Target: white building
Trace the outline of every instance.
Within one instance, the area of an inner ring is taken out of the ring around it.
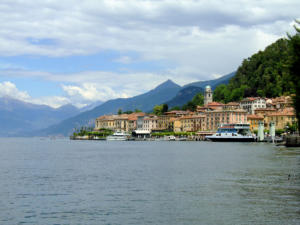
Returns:
[[[266,100],[264,98],[256,97],[250,97],[243,99],[240,103],[241,108],[247,111],[249,115],[250,114],[254,114],[255,110],[261,108],[266,108]]]
[[[146,116],[145,118],[144,116],[143,123],[143,130],[149,131],[151,132],[152,130],[157,128],[157,123],[158,117],[156,116]]]

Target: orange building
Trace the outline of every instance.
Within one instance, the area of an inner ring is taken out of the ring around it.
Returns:
[[[252,115],[247,115],[247,121],[250,125],[250,127],[251,131],[256,130],[258,130],[259,122],[261,122],[259,121],[264,122],[264,116],[259,115],[255,115],[251,114]]]

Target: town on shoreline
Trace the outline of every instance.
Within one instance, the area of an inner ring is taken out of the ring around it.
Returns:
[[[276,130],[276,135],[291,133],[296,131],[297,121],[293,106],[293,102],[291,96],[283,96],[275,98],[249,97],[237,102],[230,102],[226,104],[213,101],[213,93],[210,86],[206,86],[204,94],[204,106],[198,106],[195,111],[183,110],[173,110],[165,112],[161,115],[150,113],[139,112],[125,113],[120,112],[116,115],[104,115],[97,118],[93,129],[81,129],[73,133],[72,139],[85,139],[94,140],[103,139],[115,132],[123,132],[139,138],[152,137],[173,136],[188,137],[195,140],[204,140],[205,136],[212,135],[223,124],[236,124],[245,123],[250,125],[251,132],[256,134],[260,123],[263,124],[265,129],[265,133],[268,134],[271,123],[275,124]]]

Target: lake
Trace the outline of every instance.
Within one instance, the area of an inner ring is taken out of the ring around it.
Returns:
[[[300,148],[286,148],[264,143],[223,143],[201,142],[138,142],[72,141],[65,139],[17,138],[0,138],[0,224],[137,224],[168,224],[172,225],[185,224],[300,224]]]

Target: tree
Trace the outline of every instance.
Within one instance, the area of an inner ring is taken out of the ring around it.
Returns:
[[[132,114],[134,112],[130,110],[126,111],[125,111],[120,114]]]
[[[135,113],[141,112],[143,111],[139,109],[135,109]]]
[[[197,107],[197,106],[193,101],[189,101],[188,103],[182,106],[182,109],[185,110],[195,111]]]
[[[162,113],[168,112],[168,105],[167,104],[163,104],[162,107]]]
[[[168,105],[166,104],[162,104],[160,105],[155,105],[153,109],[153,113],[156,115],[161,115],[165,113],[166,112],[168,112]]]
[[[218,86],[217,86],[215,90],[214,91],[213,96],[213,100],[217,102],[220,102],[227,103],[231,101],[232,101],[231,91],[229,89],[228,85],[222,84]]]
[[[118,109],[118,115],[121,115],[122,113],[122,109]]]
[[[155,105],[153,109],[153,113],[156,115],[162,115],[162,105]]]
[[[181,107],[179,106],[175,106],[173,107],[168,111],[178,110],[181,110]]]
[[[289,39],[288,42],[290,50],[289,67],[291,77],[291,81],[292,79],[294,85],[295,95],[293,98],[293,100],[297,121],[298,119],[298,130],[300,133],[300,78],[300,28],[295,25],[294,27],[296,31],[296,35],[292,36],[288,34]],[[295,20],[297,24],[300,25],[300,21]]]
[[[193,97],[192,102],[196,105],[198,105],[203,106],[204,102],[204,95],[203,97],[202,93],[199,93],[197,94]]]

